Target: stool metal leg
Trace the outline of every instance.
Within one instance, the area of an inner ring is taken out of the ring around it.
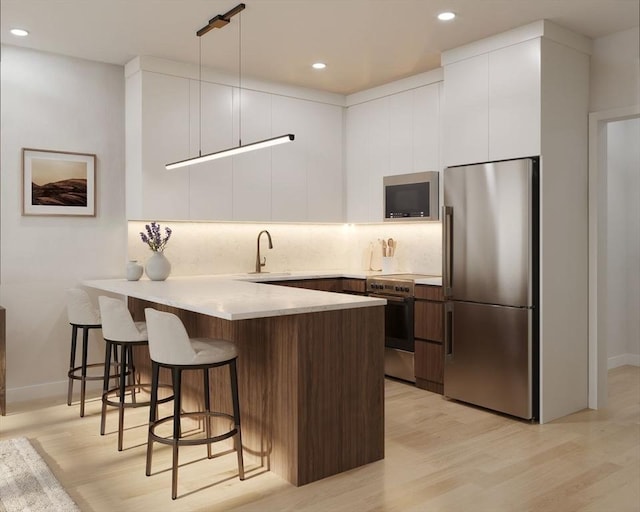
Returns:
[[[211,438],[211,418],[210,414],[211,408],[210,402],[209,371],[208,367],[203,369],[204,381],[204,406],[206,414],[204,419],[205,423],[205,434],[207,438]],[[207,454],[208,458],[212,458],[212,444],[210,441],[207,445]]]
[[[117,348],[110,342],[105,340],[105,361],[104,366],[103,389],[102,404],[101,417],[100,434],[105,435],[106,411],[107,404],[106,401],[106,394],[109,388],[111,361],[111,354],[113,350],[115,356],[117,353]]]
[[[181,377],[182,369],[173,367],[172,370],[174,394],[174,405],[173,428],[173,445],[172,468],[172,498],[174,501],[177,497],[178,450],[178,442],[180,438],[180,433],[181,429],[180,424],[181,398]]]
[[[88,344],[88,339],[89,329],[85,326],[81,328],[83,332],[82,351],[81,384],[80,413],[80,417],[84,416],[86,389],[87,366]]]
[[[136,380],[135,367],[133,355],[133,346],[127,347],[128,351],[128,359],[129,383],[132,387],[131,386],[132,399],[132,403],[136,403]]]
[[[72,373],[75,366],[76,351],[77,339],[77,335],[78,325],[72,325],[71,349],[70,352],[69,376],[68,383],[68,398],[67,402],[70,407],[72,402],[73,384],[74,379],[71,376]]]
[[[238,390],[236,360],[234,359],[229,363],[232,394],[233,410],[235,422],[235,426],[237,430],[236,441],[236,447],[238,463],[239,476],[240,480],[244,480],[244,473],[243,454],[240,419],[240,412]]]
[[[157,363],[152,361],[152,374],[151,393],[150,402],[149,425],[149,430],[147,446],[146,471],[146,476],[150,476],[151,474],[152,455],[153,447],[153,440],[151,434],[151,427],[157,419],[157,403],[158,391],[159,371],[160,367]]]
[[[130,347],[122,346],[121,349],[121,355],[122,365],[120,375],[119,398],[118,415],[118,451],[122,451],[123,447],[124,410],[125,394],[127,372],[129,368],[130,359],[128,356]]]

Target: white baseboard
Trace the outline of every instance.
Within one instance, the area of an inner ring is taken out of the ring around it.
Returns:
[[[608,369],[611,369],[627,365],[636,366],[640,366],[640,354],[635,354],[629,353],[611,357],[608,358]]]
[[[51,405],[66,402],[68,384],[68,380],[62,380],[34,385],[7,389],[6,396],[8,407],[13,404],[35,400],[47,399],[51,399]],[[98,381],[88,381],[86,387],[87,397],[91,397],[98,396],[102,389],[102,382]],[[75,381],[73,389],[73,400],[78,401],[80,392],[80,381]]]

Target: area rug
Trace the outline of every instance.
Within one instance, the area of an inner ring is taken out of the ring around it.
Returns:
[[[28,511],[32,512],[47,511],[55,511],[66,512],[79,511],[78,507],[64,490],[46,464],[26,438],[24,437],[0,441],[0,512]]]

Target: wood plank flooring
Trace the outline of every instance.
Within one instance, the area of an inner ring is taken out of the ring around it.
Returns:
[[[640,508],[640,368],[628,366],[609,371],[609,407],[599,411],[585,410],[545,425],[530,424],[446,400],[441,396],[394,381],[386,380],[386,459],[297,488],[257,465],[249,466],[246,481],[238,481],[235,453],[222,454],[219,458],[207,461],[204,447],[182,448],[177,501],[170,500],[169,447],[157,447],[154,453],[154,476],[144,476],[147,409],[125,411],[125,451],[118,453],[116,447],[116,411],[109,413],[106,436],[99,436],[99,403],[97,399],[89,401],[85,418],[79,418],[77,404],[73,406],[32,403],[9,407],[8,415],[0,418],[0,438],[27,436],[83,511],[131,511],[150,510],[173,511],[309,511],[468,512],[532,511],[637,512]]]

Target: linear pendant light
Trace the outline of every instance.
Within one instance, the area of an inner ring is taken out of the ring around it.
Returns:
[[[166,169],[171,170],[186,166],[205,162],[229,156],[232,156],[251,151],[277,145],[293,141],[295,137],[293,133],[280,136],[220,151],[168,164],[166,164]]]
[[[200,146],[199,156],[166,164],[165,166],[167,170],[172,170],[213,160],[273,146],[293,141],[295,138],[295,134],[287,134],[280,136],[271,138],[244,145],[239,140],[239,146],[203,155]],[[207,25],[196,32],[196,36],[200,37],[204,35],[214,28],[222,28],[230,23],[230,18],[239,13],[245,9],[245,4],[241,3],[226,13],[210,19]],[[239,71],[239,93],[241,96],[241,62],[240,60]],[[239,118],[241,115],[241,105],[239,111]],[[202,66],[200,59],[200,74]],[[200,75],[200,87],[202,80]]]

